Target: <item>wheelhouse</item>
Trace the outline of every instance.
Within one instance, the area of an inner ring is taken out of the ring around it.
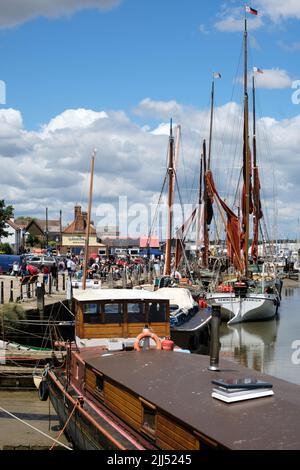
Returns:
[[[135,289],[131,290],[121,289],[106,289],[92,290],[75,291],[73,295],[76,318],[75,322],[76,326],[76,336],[81,339],[135,339],[141,332],[144,326],[148,325],[155,334],[160,337],[170,336],[169,307],[169,300],[153,292]]]

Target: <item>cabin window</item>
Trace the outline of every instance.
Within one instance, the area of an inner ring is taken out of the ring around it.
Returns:
[[[104,304],[104,322],[105,324],[109,324],[122,323],[123,305],[118,303],[106,303],[108,304]]]
[[[96,375],[96,390],[97,392],[102,394],[103,392],[104,384],[104,380],[102,375]]]
[[[101,323],[101,318],[99,312],[99,306],[96,304],[88,303],[83,305],[84,323],[97,324]]]
[[[142,303],[128,303],[127,305],[128,319],[128,323],[145,323],[145,305]]]
[[[143,400],[141,400],[142,404],[143,417],[142,418],[142,428],[147,434],[154,435],[156,431],[156,409],[153,405],[149,404]]]
[[[149,322],[166,322],[166,305],[167,304],[154,302],[149,304]]]

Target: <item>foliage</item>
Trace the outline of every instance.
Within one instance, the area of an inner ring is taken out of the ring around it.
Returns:
[[[22,306],[18,304],[14,303],[9,303],[1,306],[0,313],[1,321],[1,325],[4,319],[4,323],[15,323],[19,320],[24,320],[26,315],[24,310]]]
[[[7,238],[10,232],[9,231],[5,229],[6,222],[12,217],[13,217],[14,210],[13,206],[10,205],[6,206],[4,200],[0,200],[0,238],[3,237]]]
[[[26,242],[26,244],[32,247],[37,246],[39,244],[39,240],[38,237],[35,236],[31,234],[30,233],[27,237]]]
[[[13,250],[10,244],[8,243],[0,243],[0,254],[9,254],[7,255],[13,254]]]

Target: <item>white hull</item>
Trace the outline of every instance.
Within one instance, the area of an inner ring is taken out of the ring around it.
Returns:
[[[236,297],[234,293],[207,293],[207,300],[210,305],[215,304],[221,306],[221,314],[230,317],[228,324],[231,324],[249,321],[254,321],[267,320],[273,318],[276,314],[278,306],[278,298],[276,294],[247,294],[246,297]]]

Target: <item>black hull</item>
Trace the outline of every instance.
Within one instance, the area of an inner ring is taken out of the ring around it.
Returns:
[[[102,408],[101,413],[97,412],[94,404],[93,408],[89,400],[85,397],[83,408],[78,402],[78,392],[70,385],[67,393],[65,389],[65,379],[57,377],[54,373],[50,372],[47,377],[47,382],[49,389],[49,396],[52,404],[58,416],[61,427],[65,427],[64,432],[67,438],[73,445],[74,449],[79,450],[126,450],[153,449],[154,447],[148,443],[140,436],[133,437],[134,433],[131,429],[128,434],[125,423],[117,423],[116,418],[111,416]]]
[[[64,432],[67,438],[73,445],[74,449],[83,450],[101,450],[109,448],[104,446],[109,444],[101,439],[101,435],[97,441],[91,428],[82,415],[78,407],[69,421]],[[74,405],[60,389],[52,381],[49,383],[50,399],[52,404],[58,416],[62,428],[70,416],[70,415],[74,407]]]

